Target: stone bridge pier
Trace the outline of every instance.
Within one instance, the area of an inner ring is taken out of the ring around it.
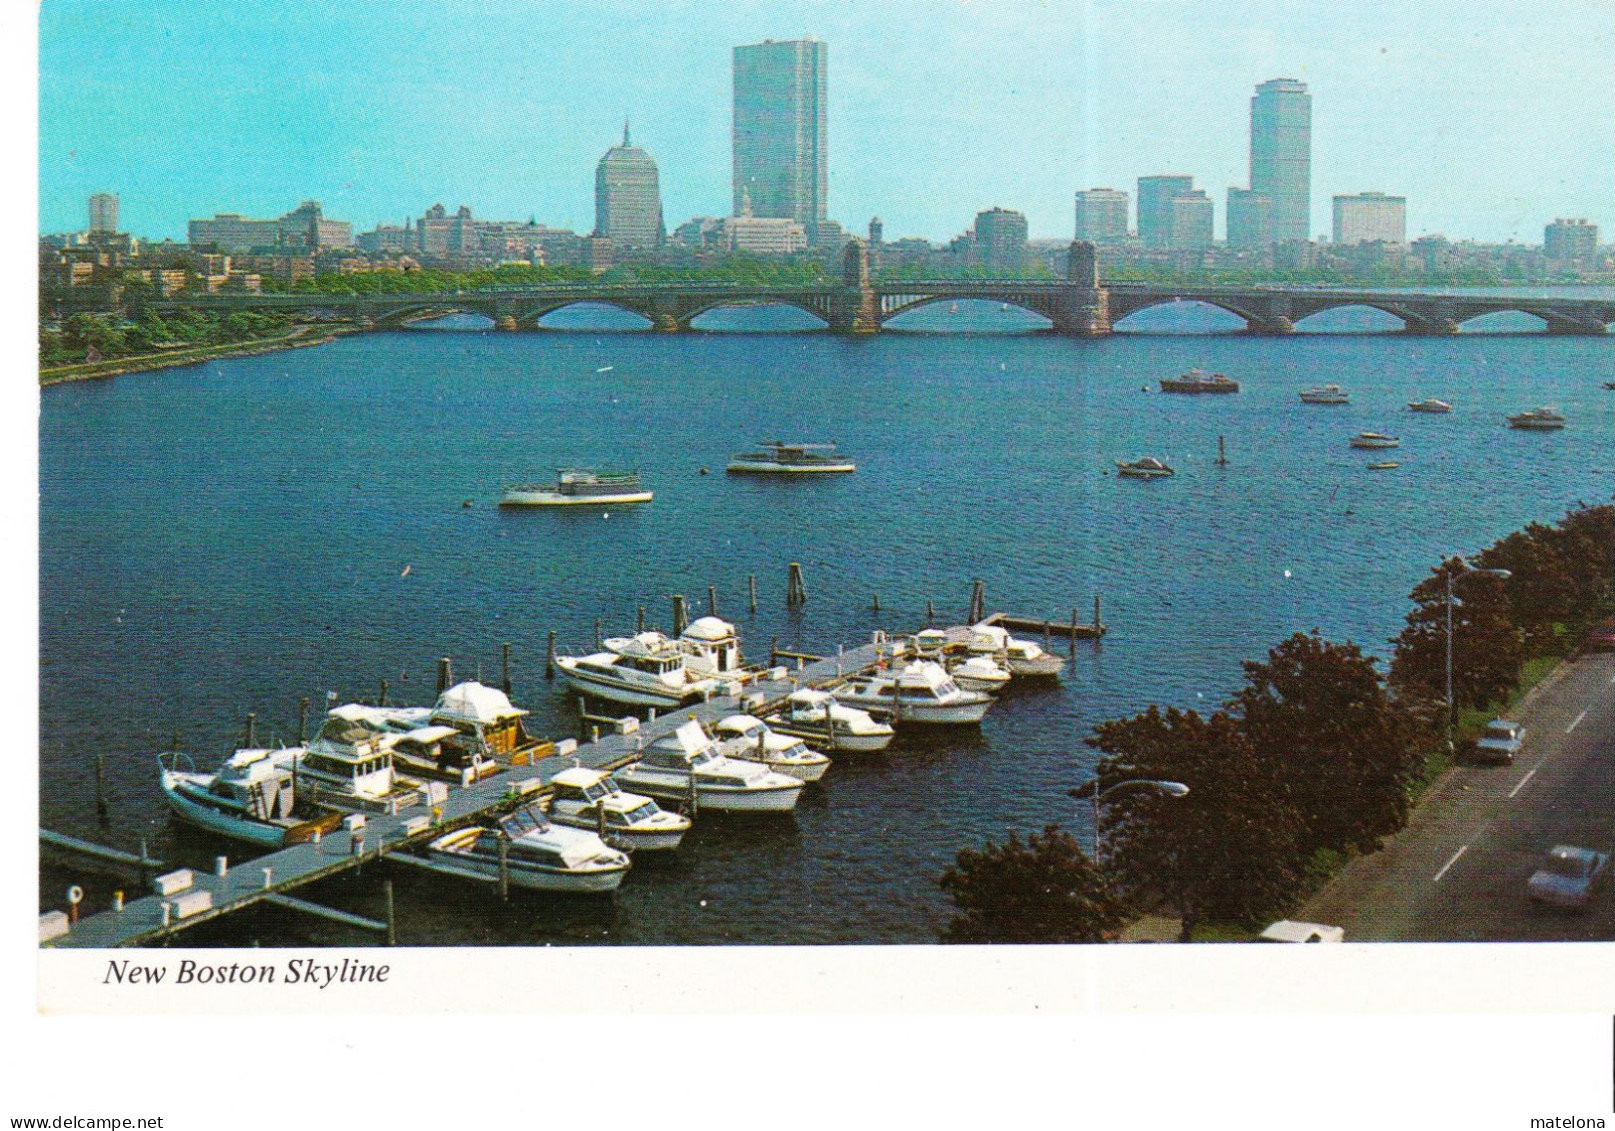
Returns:
[[[1057,296],[1053,310],[1049,312],[1055,334],[1086,338],[1106,336],[1113,331],[1108,291],[1100,285],[1096,245],[1090,242],[1078,240],[1072,242],[1068,251],[1067,280]]]

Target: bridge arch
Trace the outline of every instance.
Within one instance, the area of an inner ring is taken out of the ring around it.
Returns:
[[[552,304],[525,308],[517,317],[517,325],[526,329],[543,329],[563,332],[574,331],[636,332],[649,329],[654,323],[654,313],[635,305],[606,298],[569,299]],[[559,324],[547,322],[550,316],[566,312]],[[624,320],[624,314],[637,321]]]
[[[800,312],[813,319],[816,325],[800,327],[804,330],[829,328],[830,322],[827,311],[812,301],[787,296],[761,295],[754,298],[721,297],[695,303],[679,314],[677,319],[682,329],[693,329],[695,321],[703,316],[724,310],[763,310],[771,308],[786,308]]]
[[[919,295],[888,295],[883,297],[879,316],[882,327],[902,331],[902,325],[892,326],[894,320],[925,308],[946,304],[965,304],[969,306],[998,306],[1001,312],[1007,307],[1024,315],[1031,315],[1052,325],[1053,313],[1041,309],[1030,299],[1012,294],[992,295],[981,294],[957,295],[944,293]],[[1035,325],[1029,325],[1024,328],[1029,332],[1047,328]]]
[[[1202,328],[1193,332],[1226,333],[1258,329],[1267,321],[1255,312],[1230,301],[1207,296],[1164,296],[1137,303],[1118,303],[1114,292],[1112,298],[1112,330],[1125,333],[1150,333],[1147,318],[1144,327],[1127,327],[1122,325],[1137,314],[1173,308],[1192,312],[1206,324]],[[1214,312],[1232,316],[1243,325],[1237,325],[1217,316]]]
[[[1355,301],[1310,307],[1294,317],[1294,330],[1299,333],[1381,333],[1409,328],[1412,324],[1406,314],[1379,304]],[[1354,319],[1361,320],[1365,315],[1369,319],[1366,324],[1353,324]]]

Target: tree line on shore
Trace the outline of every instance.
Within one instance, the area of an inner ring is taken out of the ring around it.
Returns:
[[[71,316],[55,327],[43,327],[39,333],[40,366],[48,367],[144,355],[163,351],[255,340],[285,333],[293,321],[287,313],[240,311],[224,315],[193,310],[179,310],[163,316],[148,308],[132,321],[115,315],[83,313]]]
[[[1452,706],[1479,711],[1500,704],[1517,688],[1528,661],[1569,655],[1593,623],[1610,614],[1615,573],[1615,505],[1581,506],[1554,525],[1532,523],[1474,556],[1444,560],[1413,589],[1405,627],[1396,639],[1387,675],[1355,644],[1298,632],[1271,649],[1265,660],[1244,662],[1244,685],[1210,714],[1155,705],[1137,716],[1101,722],[1086,741],[1101,752],[1094,779],[1077,796],[1108,791],[1099,863],[1056,824],[1026,838],[962,850],[939,881],[958,909],[942,938],[951,942],[1093,942],[1110,937],[1132,916],[1156,904],[1181,915],[1185,940],[1202,924],[1251,928],[1281,916],[1355,855],[1376,850],[1383,838],[1403,828],[1421,789],[1450,763],[1445,743],[1448,592],[1452,585]],[[1121,782],[1182,782],[1189,792],[1173,797],[1153,788],[1115,789]]]

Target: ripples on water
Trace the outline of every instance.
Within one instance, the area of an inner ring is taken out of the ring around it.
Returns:
[[[1066,795],[1094,761],[1082,740],[1096,722],[1158,702],[1209,708],[1239,684],[1240,665],[1291,632],[1315,628],[1385,656],[1413,585],[1443,552],[1473,551],[1515,528],[1609,496],[1615,399],[1609,340],[1524,335],[1421,339],[1368,336],[1119,336],[1095,343],[1032,335],[883,336],[862,342],[815,335],[420,332],[352,337],[324,347],[44,389],[41,424],[41,821],[46,826],[190,862],[240,850],[170,826],[151,760],[177,727],[202,764],[220,757],[255,710],[261,735],[293,736],[297,698],[373,696],[385,677],[395,701],[431,702],[437,656],[454,656],[457,675],[498,681],[501,641],[514,643],[516,695],[541,733],[576,734],[577,718],[542,673],[546,633],[573,647],[632,626],[638,604],[665,627],[674,592],[702,612],[710,583],[756,657],[772,638],[813,652],[920,625],[928,598],[949,621],[962,617],[973,577],[986,579],[990,607],[1062,620],[1100,593],[1112,632],[1101,647],[1083,644],[1061,687],[1015,695],[974,732],[838,763],[787,822],[703,821],[676,857],[641,861],[613,903],[494,898],[426,876],[397,876],[405,943],[930,942],[950,914],[935,880],[960,846],[1058,821],[1086,835],[1086,817]],[[637,466],[658,497],[646,508],[584,513],[499,512],[500,487],[569,463]],[[809,484],[725,477],[727,455],[766,437],[837,440],[859,463],[858,474]],[[353,942],[342,930],[253,911],[190,942]],[[1199,364],[1242,381],[1236,397],[1163,397],[1156,381]],[[1373,473],[1345,441],[1362,429],[1400,434],[1399,470]],[[1556,403],[1572,422],[1558,435],[1509,431],[1504,414]],[[319,898],[379,913],[370,871],[326,884]],[[1112,461],[1150,454],[1174,464],[1179,476],[1155,483],[1117,480]],[[96,827],[89,763],[106,753],[112,826]],[[811,597],[800,616],[783,609],[786,563],[802,562]],[[1296,391],[1326,381],[1350,388],[1350,406],[1301,406]],[[740,311],[703,324],[799,326],[795,312]],[[1405,402],[1433,395],[1457,405],[1448,417],[1407,413]],[[1128,322],[1135,329],[1181,327],[1184,312],[1151,312]],[[910,317],[922,327],[976,324],[934,307]],[[41,905],[56,905],[65,872],[45,869]],[[759,576],[761,609],[745,612],[746,575]],[[1224,435],[1230,466],[1212,464]]]

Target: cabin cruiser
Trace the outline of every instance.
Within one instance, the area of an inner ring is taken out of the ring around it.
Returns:
[[[1164,378],[1160,380],[1161,392],[1194,394],[1207,393],[1237,393],[1240,388],[1239,383],[1220,373],[1207,374],[1197,367],[1176,378]]]
[[[773,732],[769,726],[754,716],[742,714],[724,717],[712,728],[719,752],[726,757],[757,763],[777,772],[808,782],[819,781],[831,764],[828,757],[811,749],[799,738]]]
[[[1399,438],[1374,432],[1362,432],[1350,439],[1350,446],[1359,449],[1386,449],[1398,447],[1400,443]]]
[[[715,616],[705,616],[697,619],[688,625],[677,641],[678,648],[684,653],[686,671],[698,677],[733,678],[744,673],[745,669],[736,626]]]
[[[982,623],[971,626],[968,648],[971,653],[1001,656],[1013,676],[1057,676],[1065,665],[1060,657],[1046,651],[1034,641],[1012,637],[1008,631],[997,625]]]
[[[1330,384],[1301,391],[1299,396],[1302,403],[1332,405],[1349,403],[1351,396],[1338,385]]]
[[[557,656],[555,661],[568,683],[580,693],[602,699],[636,706],[675,707],[700,696],[715,686],[715,679],[695,677],[688,667],[689,657],[679,644],[659,632],[647,631],[631,637],[609,638],[603,642],[604,651],[580,657]]]
[[[297,761],[298,788],[307,801],[340,809],[392,813],[422,801],[421,782],[397,774],[392,748],[398,737],[393,734],[379,734],[363,721],[342,717],[328,717]]]
[[[962,690],[939,663],[919,660],[898,670],[888,670],[857,678],[834,690],[835,697],[844,704],[889,715],[894,724],[905,722],[921,724],[966,725],[979,723],[995,700],[984,692]]]
[[[556,482],[551,485],[507,485],[499,505],[503,507],[526,506],[617,505],[650,502],[653,498],[653,492],[643,489],[638,471],[599,471],[577,468],[558,468]]]
[[[311,819],[298,816],[297,762],[304,750],[300,747],[274,749],[239,749],[229,756],[216,773],[199,773],[188,756],[177,751],[158,755],[160,786],[173,813],[188,824],[240,841],[273,848],[302,843],[340,827],[341,813],[328,810]]]
[[[625,786],[662,800],[694,801],[695,808],[722,811],[781,811],[793,809],[804,785],[800,779],[772,771],[759,764],[723,756],[697,720],[689,720],[672,733],[657,739],[639,753],[638,760],[618,771],[615,776]]]
[[[469,680],[444,690],[433,707],[385,707],[348,704],[334,709],[329,716],[347,718],[396,736],[392,746],[395,763],[406,771],[465,784],[499,772],[504,765],[527,765],[553,752],[552,744],[528,734],[522,721],[530,712],[514,706],[503,691]]]
[[[1400,466],[1398,461],[1379,461],[1366,464],[1367,468],[1373,470],[1386,470],[1395,469]]]
[[[842,704],[829,692],[813,689],[798,689],[787,698],[785,710],[765,719],[770,729],[779,734],[801,738],[809,744],[833,752],[876,752],[884,749],[891,743],[895,732],[890,725],[874,720],[867,712]]]
[[[1411,411],[1437,414],[1448,413],[1452,411],[1452,405],[1434,397],[1408,403],[1408,407]]]
[[[1154,479],[1175,475],[1175,470],[1162,461],[1152,457],[1145,457],[1131,462],[1115,461],[1119,476],[1147,479]]]
[[[1012,673],[1008,668],[998,664],[992,656],[983,653],[952,661],[944,665],[956,683],[962,688],[969,691],[978,691],[994,694],[1002,691],[1011,683]]]
[[[948,633],[943,629],[928,628],[917,633],[910,639],[914,654],[920,658],[940,661],[949,649],[951,643]]]
[[[1566,418],[1554,407],[1542,407],[1506,417],[1510,426],[1517,429],[1540,430],[1560,429],[1566,426]]]
[[[433,840],[427,847],[427,864],[433,871],[475,879],[506,877],[511,886],[533,890],[572,893],[612,892],[620,885],[630,866],[628,855],[607,845],[595,833],[553,824],[539,809],[529,804],[503,816],[491,827],[472,825]],[[506,841],[501,865],[500,840]]]
[[[553,823],[595,831],[608,845],[628,852],[676,849],[692,823],[689,817],[663,810],[651,798],[622,791],[615,780],[607,772],[576,766],[561,772],[548,783],[554,791],[549,807],[549,816]]]
[[[850,460],[834,455],[836,445],[817,443],[790,443],[779,441],[765,441],[758,444],[759,451],[737,454],[725,468],[729,473],[782,474],[850,473],[856,471],[856,465]]]

